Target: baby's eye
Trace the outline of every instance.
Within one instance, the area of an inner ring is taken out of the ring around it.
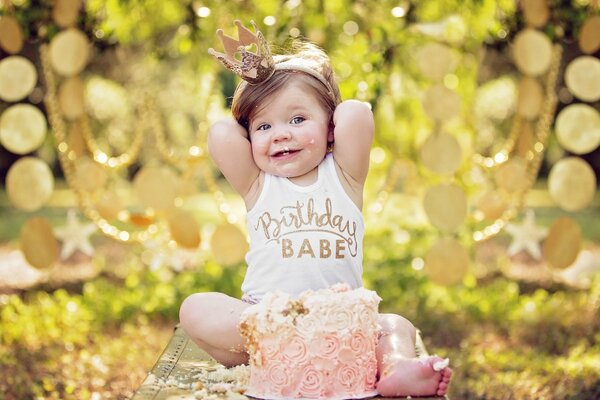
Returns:
[[[305,119],[305,118],[301,116],[295,116],[297,117],[293,117],[291,121],[292,124],[299,124],[306,120]]]
[[[270,125],[265,123],[266,124],[261,124],[255,129],[258,131],[262,130],[266,130],[270,128],[271,127]]]

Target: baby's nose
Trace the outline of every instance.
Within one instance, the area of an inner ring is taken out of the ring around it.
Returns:
[[[287,140],[291,137],[291,133],[287,127],[277,127],[274,134],[273,139],[275,141]]]

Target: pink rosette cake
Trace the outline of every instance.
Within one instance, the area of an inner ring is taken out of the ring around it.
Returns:
[[[375,388],[377,369],[375,351],[378,335],[378,306],[380,299],[375,292],[361,288],[350,291],[347,285],[338,284],[328,289],[304,292],[296,299],[282,292],[268,293],[260,303],[249,307],[243,314],[240,324],[240,331],[246,339],[250,360],[250,378],[246,395],[266,399],[358,399],[377,395]]]

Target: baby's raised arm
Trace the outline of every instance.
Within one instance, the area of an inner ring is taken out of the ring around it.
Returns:
[[[233,118],[227,118],[216,123],[211,127],[208,138],[208,149],[211,156],[216,164],[227,180],[240,195],[245,198],[253,184],[259,176],[260,170],[256,165],[253,158],[247,130],[242,126]]]
[[[374,133],[374,120],[372,112],[368,104],[357,100],[348,100],[339,104],[334,112],[333,121],[335,126],[334,131],[334,138],[335,142],[333,152],[334,158],[344,173],[362,188],[368,173],[370,151]]]

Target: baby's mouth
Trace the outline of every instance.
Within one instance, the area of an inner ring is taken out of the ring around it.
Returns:
[[[272,155],[274,157],[279,157],[286,156],[290,154],[292,154],[298,151],[298,150],[289,149],[288,147],[284,147],[283,149],[277,152]]]

